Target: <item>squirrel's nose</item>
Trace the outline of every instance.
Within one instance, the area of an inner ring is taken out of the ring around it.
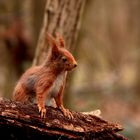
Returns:
[[[77,67],[77,63],[75,63],[74,66],[74,68]]]

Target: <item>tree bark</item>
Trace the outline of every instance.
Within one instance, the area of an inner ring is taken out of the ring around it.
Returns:
[[[108,122],[102,119],[101,118],[91,114],[85,113],[72,112],[72,113],[74,117],[73,119],[69,119],[62,114],[60,110],[51,107],[47,107],[47,112],[46,117],[45,119],[41,119],[39,114],[38,111],[37,105],[29,104],[25,104],[18,102],[13,101],[6,99],[0,98],[0,137],[3,138],[13,140],[20,140],[24,139],[29,140],[41,140],[45,139],[64,140],[126,140],[128,139],[117,133],[117,132],[122,130],[124,128],[118,124]]]
[[[44,18],[43,25],[39,38],[37,47],[35,57],[33,64],[36,65],[41,64],[46,57],[47,55],[48,46],[46,40],[46,32],[55,35],[56,32],[58,32],[64,37],[66,44],[67,48],[73,50],[76,40],[78,31],[80,26],[80,22],[81,14],[83,10],[84,5],[86,0],[47,0],[46,3]]]

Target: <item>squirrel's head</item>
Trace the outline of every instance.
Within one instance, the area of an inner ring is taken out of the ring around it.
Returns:
[[[77,66],[77,63],[73,56],[65,47],[65,42],[62,36],[59,36],[61,35],[57,33],[56,36],[57,38],[56,39],[52,36],[48,34],[47,35],[48,43],[49,43],[51,47],[50,54],[50,61],[56,66],[62,70],[70,71],[71,70]]]

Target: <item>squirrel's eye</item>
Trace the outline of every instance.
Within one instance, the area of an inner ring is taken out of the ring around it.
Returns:
[[[64,62],[68,61],[67,60],[67,59],[64,55],[62,58],[63,63]]]

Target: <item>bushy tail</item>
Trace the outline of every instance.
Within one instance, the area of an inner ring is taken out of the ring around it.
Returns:
[[[21,102],[25,102],[29,100],[29,96],[26,94],[25,90],[22,86],[18,84],[15,88],[13,95],[13,100]]]

